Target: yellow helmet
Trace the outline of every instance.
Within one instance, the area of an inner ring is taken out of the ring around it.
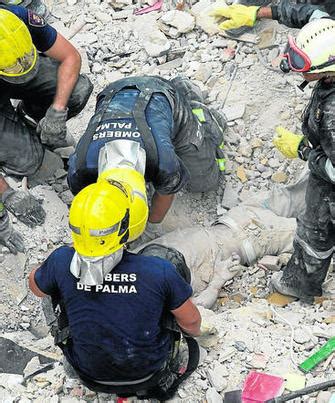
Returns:
[[[131,168],[114,168],[104,172],[100,175],[99,175],[97,183],[106,180],[111,183],[115,181],[121,183],[124,188],[126,188],[130,196],[130,209],[129,232],[129,237],[128,242],[134,241],[136,239],[144,232],[148,217],[148,205],[147,200],[145,180],[142,174]]]
[[[38,68],[38,56],[36,48],[32,42],[32,38],[27,27],[21,19],[11,12],[4,9],[0,9],[0,78],[6,81],[17,84],[24,83],[30,80],[36,75]]]
[[[105,180],[102,180],[97,183],[88,186],[83,189],[74,197],[69,214],[69,222],[75,249],[78,254],[83,256],[90,257],[106,256],[115,252],[119,249],[129,240],[130,198],[128,192],[121,184],[116,182],[110,183]]]

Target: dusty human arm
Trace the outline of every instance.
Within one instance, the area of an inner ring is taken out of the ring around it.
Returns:
[[[0,196],[7,190],[8,190],[10,186],[9,185],[3,176],[3,175],[0,174]],[[1,200],[1,196],[0,198]]]
[[[37,296],[42,298],[47,296],[47,294],[43,293],[39,288],[35,280],[35,273],[37,269],[36,267],[35,269],[33,269],[29,275],[29,287],[33,294]]]
[[[174,199],[174,194],[171,194],[163,195],[155,191],[155,192],[152,198],[151,207],[149,216],[148,221],[152,223],[160,223],[164,218],[166,214],[171,206]]]
[[[201,317],[200,313],[197,307],[194,305],[190,299],[188,299],[178,308],[171,311],[181,329],[191,336],[196,337],[200,335]]]
[[[57,85],[56,93],[52,107],[58,111],[65,110],[69,99],[78,79],[81,66],[81,56],[75,47],[59,33],[57,33],[57,38],[54,44],[45,54],[49,57],[60,62],[58,70]]]
[[[257,12],[257,19],[272,19],[272,11],[271,7],[260,7]]]

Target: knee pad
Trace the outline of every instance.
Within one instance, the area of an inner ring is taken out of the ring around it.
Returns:
[[[85,106],[93,90],[93,85],[90,80],[86,75],[80,75],[77,82],[75,87],[71,95],[68,106],[69,107],[68,118],[70,118],[78,114]]]
[[[157,244],[150,244],[139,251],[138,254],[149,256],[154,256],[162,258],[167,260],[171,262],[176,268],[179,274],[184,278],[187,283],[191,284],[191,274],[190,270],[187,265],[183,254],[174,248],[161,245]]]

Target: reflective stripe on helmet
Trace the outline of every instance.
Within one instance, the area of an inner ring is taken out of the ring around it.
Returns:
[[[109,235],[117,231],[119,227],[120,222],[115,224],[111,227],[103,229],[96,229],[94,230],[90,229],[89,232],[90,235],[93,236],[99,237]]]

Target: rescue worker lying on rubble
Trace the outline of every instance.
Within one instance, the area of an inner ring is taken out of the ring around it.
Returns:
[[[61,158],[48,151],[68,145],[66,137],[66,120],[78,114],[84,107],[92,90],[92,85],[87,77],[79,75],[81,64],[81,58],[77,50],[61,35],[53,28],[45,23],[44,19],[30,10],[17,6],[8,6],[0,5],[0,141],[0,167],[6,174],[20,177],[37,175],[52,166],[52,162]],[[25,250],[22,236],[13,230],[8,216],[7,209],[28,226],[41,225],[44,221],[45,213],[41,205],[33,196],[26,192],[16,191],[10,188],[4,177],[0,175],[0,243],[8,247],[12,253]],[[11,103],[11,99],[22,100],[15,110]]]
[[[276,20],[281,24],[295,28],[301,28],[309,22],[320,18],[335,17],[335,0],[305,0],[297,1],[297,4],[293,4],[288,0],[281,0],[279,4],[266,7],[260,7],[263,1],[251,0],[241,0],[240,4],[235,4],[225,7],[216,7],[210,14],[216,17],[225,19],[218,25],[221,29],[239,33],[242,27],[253,27],[258,19],[271,19]]]
[[[126,183],[99,178],[97,183],[87,186],[75,196],[70,209],[70,226],[74,243],[73,247],[63,246],[55,250],[39,268],[32,271],[29,277],[29,284],[33,293],[39,297],[51,296],[56,313],[60,306],[62,311],[58,321],[59,325],[55,340],[62,350],[66,358],[86,386],[93,390],[125,396],[136,395],[140,398],[156,398],[164,401],[172,396],[180,383],[196,369],[199,358],[199,346],[191,336],[199,336],[201,319],[198,309],[191,302],[190,272],[185,264],[177,268],[168,261],[160,258],[130,253],[125,250],[126,243],[139,237],[145,228],[148,212],[145,194],[144,177],[134,171],[132,186]],[[189,351],[188,365],[185,372],[180,371],[181,362],[178,347],[183,330]]]
[[[113,178],[113,168],[119,164],[124,164],[124,160],[130,161],[134,168],[145,173],[146,180],[152,183],[155,189],[152,199],[148,223],[143,241],[160,236],[160,225],[171,205],[175,194],[186,185],[191,192],[205,192],[216,189],[219,183],[219,172],[224,169],[223,152],[221,148],[226,122],[220,114],[204,105],[204,101],[200,89],[187,79],[178,77],[170,81],[155,76],[142,76],[140,77],[129,77],[112,83],[98,95],[96,111],[69,161],[68,182],[71,190],[75,195],[86,186],[96,181],[98,174],[106,173],[109,178]]]

